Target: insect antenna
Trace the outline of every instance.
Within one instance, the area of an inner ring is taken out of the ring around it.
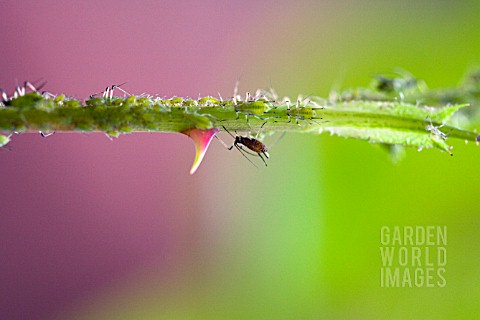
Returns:
[[[1,95],[2,101],[3,103],[7,103],[10,100],[6,92],[3,88],[0,88]]]
[[[117,89],[121,91],[125,94],[130,96],[130,94],[125,91],[125,90],[120,87],[125,84],[127,83],[125,81],[124,83],[117,85],[112,85],[110,89],[110,87],[106,87],[105,91],[103,93],[102,97],[107,99],[111,99],[113,98],[114,90]]]

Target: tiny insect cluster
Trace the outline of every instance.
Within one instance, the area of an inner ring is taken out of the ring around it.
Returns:
[[[12,95],[8,95],[5,90],[0,89],[0,131],[6,132],[0,136],[0,147],[8,144],[13,133],[38,131],[44,138],[57,131],[103,132],[110,138],[132,132],[175,132],[185,134],[195,142],[197,155],[191,172],[195,171],[201,161],[210,142],[221,131],[228,133],[233,140],[228,145],[222,141],[229,150],[235,149],[251,162],[249,155],[259,158],[267,167],[268,148],[262,136],[274,132],[286,133],[291,131],[320,133],[325,131],[335,135],[389,145],[414,147],[418,149],[435,148],[451,153],[451,147],[445,142],[450,137],[473,141],[480,141],[475,131],[466,131],[446,124],[450,117],[469,103],[448,104],[445,96],[430,90],[406,72],[395,78],[377,76],[373,87],[349,90],[333,94],[327,99],[316,97],[298,98],[294,103],[288,97],[280,99],[273,90],[257,90],[254,94],[246,93],[243,97],[237,94],[237,87],[232,97],[226,99],[209,96],[195,98],[173,97],[169,98],[144,94],[132,95],[125,90],[122,84],[109,86],[102,91],[91,95],[85,100],[79,100],[63,94],[56,95],[46,91],[40,92],[45,83],[38,85],[28,82],[16,87]],[[473,85],[471,80],[454,92],[455,99],[466,96],[475,101],[480,85]],[[421,104],[422,99],[436,100],[437,104],[446,107],[427,107],[425,103]]]
[[[28,92],[37,92],[47,83],[45,82],[43,83],[36,88],[33,84],[27,81],[25,81],[23,85],[24,86],[16,86],[14,93],[10,96],[9,96],[3,88],[0,88],[0,92],[2,100],[0,103],[0,106],[8,106],[12,100],[16,99],[23,96]]]
[[[224,127],[228,125],[234,130],[251,127],[252,123],[262,122],[261,130],[268,130],[270,124],[284,123],[289,126],[293,123],[300,128],[304,128],[321,118],[315,113],[322,108],[309,101],[298,101],[293,107],[287,97],[280,101],[273,91],[257,90],[254,96],[247,92],[243,98],[235,92],[233,97],[224,100],[221,96],[217,98],[210,96],[200,97],[196,99],[179,97],[168,98],[144,94],[140,95],[132,95],[122,88],[124,84],[108,86],[102,91],[91,95],[84,102],[61,94],[55,95],[47,91],[39,92],[44,83],[37,87],[28,81],[22,86],[18,86],[11,97],[2,89],[0,107],[7,109],[22,106],[20,116],[16,118],[4,119],[9,131],[16,132],[37,130],[45,138],[57,131],[73,130],[90,131],[104,131],[109,138],[136,131],[155,131],[188,132],[192,140],[196,135],[190,134],[192,129],[208,131],[213,128],[222,128],[233,137],[234,141],[229,150],[235,147],[244,156],[249,153],[260,157],[266,166],[267,148],[259,138],[242,135],[233,135]],[[36,123],[31,116],[38,115],[39,110],[49,115],[70,113],[70,117],[60,117],[61,121],[53,127],[50,122]],[[4,145],[10,141],[10,136],[1,136]]]
[[[267,166],[265,158],[269,159],[268,149],[265,144],[258,139],[258,133],[256,138],[246,136],[242,136],[237,134],[234,136],[228,129],[223,126],[223,128],[234,140],[233,145],[229,146],[226,144],[216,136],[220,141],[228,150],[232,150],[234,146],[250,163],[257,167],[245,154],[249,154],[254,156],[258,156],[263,162]],[[250,150],[254,152],[254,154],[244,149],[243,146]]]

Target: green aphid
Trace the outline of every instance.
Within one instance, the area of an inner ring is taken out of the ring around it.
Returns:
[[[72,99],[73,100],[65,100],[64,103],[64,107],[69,108],[78,108],[82,107],[82,103],[81,105],[80,101]]]
[[[185,100],[181,97],[172,97],[171,99],[167,100],[172,107],[178,107],[183,106],[183,101]]]
[[[56,96],[53,100],[55,104],[62,105],[63,105],[64,99],[65,101],[65,95],[63,94],[59,94],[61,95]]]
[[[0,147],[3,147],[11,141],[10,137],[2,135],[0,135]]]
[[[169,104],[168,100],[159,98],[156,98],[155,102],[160,104],[164,106],[169,106]]]
[[[199,103],[196,100],[192,99],[185,99],[183,103],[184,106],[187,107],[194,107],[198,106]]]
[[[238,113],[242,113],[246,115],[260,116],[264,114],[270,110],[270,106],[269,106],[267,101],[261,100],[256,100],[258,101],[247,102],[243,102],[239,105],[235,105],[235,111]]]
[[[105,100],[103,98],[97,97],[95,98],[91,98],[87,100],[86,101],[86,105],[90,107],[103,106],[105,105]]]
[[[152,104],[152,99],[145,97],[141,97],[137,99],[137,106],[145,108],[149,108]]]
[[[219,105],[224,108],[234,107],[235,105],[234,101],[232,100],[224,100],[226,101],[221,101]]]
[[[117,138],[119,137],[121,133],[118,131],[110,130],[105,132],[109,137],[113,137]]]
[[[314,110],[323,109],[321,108],[300,107],[294,108],[293,108],[289,110],[287,109],[288,122],[292,121],[291,117],[292,118],[296,118],[297,125],[299,121],[304,121],[308,124],[310,124],[310,122],[315,122],[315,119],[319,119],[317,112]]]
[[[209,116],[205,115],[201,115],[190,113],[186,113],[188,114],[184,114],[185,119],[186,119],[192,123],[195,128],[200,129],[211,129],[213,126],[212,122]]]
[[[205,97],[204,97],[198,100],[198,105],[203,106],[215,106],[220,104],[220,100],[217,99],[213,97],[209,96]]]
[[[40,93],[35,92],[31,92],[21,96],[20,96],[12,100],[11,99],[10,105],[14,107],[21,108],[31,108],[37,104],[37,102],[44,100],[44,97],[39,94]]]
[[[133,131],[132,127],[126,124],[123,124],[117,128],[119,132],[124,133],[129,133]]]
[[[37,102],[36,106],[35,104],[36,109],[40,110],[47,111],[47,112],[52,110],[55,109],[56,105],[51,101],[53,100],[42,100],[38,102]]]
[[[127,97],[123,102],[123,106],[128,107],[134,107],[136,104],[136,97],[132,95],[132,96]]]
[[[152,106],[152,110],[154,111],[163,112],[168,112],[170,109],[170,107],[162,103],[157,102]]]
[[[298,108],[293,108],[287,111],[288,116],[296,118],[298,120],[309,120],[314,119],[317,115],[313,108],[307,107],[300,107]]]
[[[116,107],[121,106],[125,105],[124,104],[124,99],[119,97],[115,98],[115,97],[109,100],[109,104]]]

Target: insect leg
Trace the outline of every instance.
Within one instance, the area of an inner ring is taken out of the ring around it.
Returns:
[[[258,169],[258,166],[253,163],[244,153],[245,152],[247,152],[242,148],[240,147],[242,146],[238,146],[238,145],[235,141],[234,145],[237,149],[242,155],[243,156],[253,165]],[[232,148],[228,149],[231,150],[231,149]]]
[[[40,135],[44,138],[46,138],[54,134],[56,132],[54,131],[46,133],[42,132],[44,131],[39,131]]]
[[[229,146],[220,138],[216,135],[214,137],[221,142],[223,146],[227,148],[229,150],[233,150],[231,149],[235,146],[233,145]],[[235,138],[227,129],[223,126],[224,130],[230,134],[231,136]]]
[[[9,98],[6,92],[3,88],[0,88],[1,96],[2,99],[4,103],[10,100],[9,99]]]
[[[267,165],[267,164],[265,160],[259,152],[258,155],[262,160],[264,163],[266,167]],[[268,159],[268,157],[264,152],[264,154]]]
[[[47,83],[45,82],[44,82],[37,87],[37,88],[31,83],[27,81],[25,81],[24,84],[24,89],[26,90],[27,88],[31,90],[33,92],[38,92],[38,90],[39,90]]]
[[[257,153],[253,153],[245,149],[240,145],[237,147],[239,148],[245,153],[256,157],[258,155]]]

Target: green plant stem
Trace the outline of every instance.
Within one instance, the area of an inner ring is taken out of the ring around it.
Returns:
[[[131,96],[126,98],[96,98],[88,100],[85,105],[74,99],[54,99],[32,92],[15,99],[0,109],[0,130],[13,132],[38,131],[98,131],[113,135],[132,132],[183,132],[191,128],[208,129],[215,127],[232,131],[267,132],[274,131],[321,132],[325,131],[347,137],[361,139],[379,143],[396,144],[421,148],[436,147],[445,151],[449,149],[439,128],[452,114],[466,105],[449,106],[441,109],[431,109],[419,107],[407,103],[366,101],[326,102],[319,98],[311,98],[313,107],[299,107],[257,99],[250,101],[220,101],[209,97],[208,104],[202,105],[197,101],[176,98],[166,100]],[[477,137],[474,133],[450,126],[442,127],[451,137],[474,141]]]
[[[338,94],[336,98],[324,99],[315,97],[293,104],[267,93],[241,99],[237,97],[225,101],[211,97],[205,97],[196,100],[176,97],[167,99],[139,96],[114,97],[108,90],[103,97],[89,98],[85,102],[63,96],[42,95],[34,91],[26,94],[17,88],[18,95],[0,105],[0,132],[62,131],[103,132],[113,136],[133,132],[175,132],[184,133],[192,129],[205,130],[216,128],[223,130],[254,133],[263,132],[309,132],[318,133],[327,132],[345,137],[366,140],[376,143],[424,148],[436,148],[449,152],[450,148],[446,143],[447,138],[456,138],[468,141],[478,141],[477,134],[453,125],[449,120],[458,110],[478,101],[480,94],[480,72],[476,71],[467,76],[463,86],[445,90],[426,90],[425,85],[405,73],[397,78],[378,77],[371,87],[346,90]],[[5,135],[0,142],[5,144],[10,140]],[[426,101],[437,107],[425,107]]]

